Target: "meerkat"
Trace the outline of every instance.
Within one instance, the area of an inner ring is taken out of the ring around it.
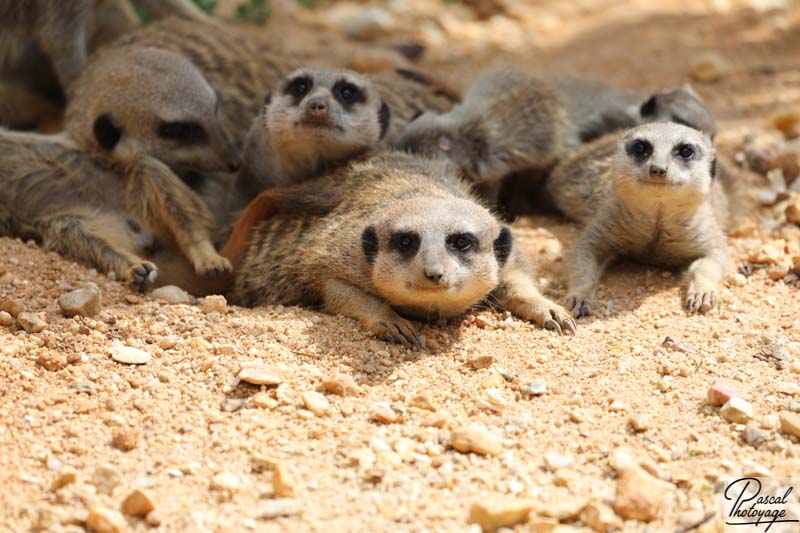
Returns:
[[[0,100],[24,101],[29,105],[21,106],[11,105],[0,107],[0,123],[15,126],[30,127],[53,121],[52,116],[63,104],[63,94],[79,74],[86,62],[90,50],[96,49],[110,39],[135,28],[138,24],[129,0],[0,0],[0,78],[16,80],[14,84],[5,83],[0,86]],[[156,17],[174,15],[195,21],[207,21],[212,20],[189,0],[145,0],[137,2]]]
[[[642,125],[621,133],[608,135],[579,148],[559,164],[548,178],[547,189],[561,211],[572,219],[586,224],[571,253],[569,287],[566,307],[577,317],[590,315],[592,296],[607,265],[617,257],[625,256],[650,264],[668,267],[688,266],[688,284],[685,305],[690,312],[705,313],[716,306],[718,286],[731,266],[724,230],[727,222],[727,200],[716,174],[716,153],[709,135],[687,126],[667,122]]]
[[[540,294],[528,272],[523,257],[513,244],[512,231],[476,201],[450,164],[395,152],[383,152],[338,169],[311,182],[263,191],[241,215],[246,219],[252,209],[264,217],[238,227],[247,235],[232,234],[231,238],[247,241],[228,300],[240,305],[321,305],[326,311],[357,319],[367,330],[387,341],[419,346],[419,339],[410,320],[453,317],[488,299],[501,305],[517,316],[562,333],[575,331],[575,322],[566,310]]]
[[[501,180],[515,173],[526,173],[507,185],[516,191],[512,195],[520,196],[519,189],[524,189],[527,181],[539,183],[560,158],[581,144],[607,133],[670,116],[683,116],[686,124],[713,125],[713,118],[694,92],[682,88],[655,94],[646,99],[639,93],[617,89],[597,80],[573,76],[541,76],[508,69],[484,71],[467,89],[463,102],[444,115],[424,114],[408,125],[396,145],[401,149],[429,156],[445,156],[460,166],[469,180],[477,184],[480,191],[493,203],[499,200]]]
[[[231,210],[238,211],[264,189],[296,183],[318,176],[327,169],[341,164],[374,148],[387,132],[391,112],[368,79],[352,71],[305,67],[293,72],[279,82],[267,99],[264,109],[254,123],[245,146],[242,168],[238,172]]]
[[[219,119],[217,94],[198,69],[182,56],[166,50],[147,47],[121,47],[104,51],[86,67],[71,88],[65,124],[67,133],[77,144],[96,156],[121,164],[127,197],[138,197],[143,224],[149,229],[167,230],[199,275],[222,274],[230,269],[229,261],[217,254],[211,242],[211,216],[204,202],[181,182],[173,170],[236,171],[240,163],[240,156]]]
[[[120,179],[121,166],[104,158],[93,157],[65,136],[13,132],[0,129],[0,231],[3,235],[37,240],[43,247],[127,282],[135,290],[145,292],[155,281],[157,270],[153,263],[143,258],[157,236],[169,240],[168,226],[171,222],[163,219],[155,232],[148,230],[155,226],[144,195],[150,191],[133,190],[130,180],[126,191]],[[179,182],[170,196],[187,197],[186,186]]]

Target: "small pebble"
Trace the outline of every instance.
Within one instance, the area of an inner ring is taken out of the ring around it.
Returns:
[[[138,444],[139,436],[138,432],[133,429],[120,428],[113,432],[111,442],[112,446],[122,451],[130,451],[136,448]]]
[[[67,365],[67,360],[66,356],[52,352],[43,352],[37,358],[37,363],[49,371],[57,371],[63,368]]]
[[[767,439],[767,435],[752,424],[748,424],[741,433],[741,437],[744,442],[750,446],[757,447]]]
[[[151,497],[142,490],[138,489],[130,493],[123,501],[121,505],[121,509],[124,514],[131,516],[146,516],[155,509],[155,505]]]
[[[210,485],[211,490],[220,491],[225,491],[234,492],[239,490],[241,484],[239,479],[235,474],[228,472],[221,472],[213,477],[211,480]]]
[[[663,346],[672,351],[677,352],[690,354],[696,352],[696,348],[690,344],[679,340],[675,340],[668,336],[662,343],[662,347]]]
[[[500,387],[504,385],[505,380],[500,375],[496,373],[492,373],[485,377],[480,381],[480,386],[484,388],[496,387]]]
[[[294,500],[286,498],[279,498],[270,500],[262,501],[258,503],[255,509],[254,516],[256,519],[269,520],[280,517],[285,517],[297,515],[301,513],[302,509],[298,503]]]
[[[146,524],[151,527],[158,527],[162,524],[163,520],[161,514],[158,510],[154,510],[146,515],[145,520]]]
[[[372,408],[370,416],[371,420],[381,423],[387,424],[396,422],[400,419],[398,413],[387,404],[383,403],[377,403]]]
[[[712,385],[707,394],[708,402],[710,406],[721,406],[734,397],[740,398],[744,398],[744,394],[733,384],[725,380],[717,380]]]
[[[547,390],[546,384],[543,382],[538,380],[534,380],[524,388],[523,388],[521,392],[526,395],[533,396],[540,396],[546,394]]]
[[[122,474],[119,469],[109,464],[97,466],[89,482],[96,487],[98,493],[110,495],[113,493],[114,488],[122,482]]]
[[[619,531],[622,527],[622,521],[610,506],[600,502],[591,502],[584,507],[580,514],[580,519],[588,526],[594,530],[599,532],[614,531]]]
[[[546,468],[552,472],[554,472],[562,468],[570,466],[574,463],[574,459],[572,455],[564,454],[554,451],[546,452],[543,457]]]
[[[128,346],[113,346],[110,351],[113,360],[125,364],[138,365],[147,363],[151,358],[150,354],[140,349]]]
[[[800,438],[800,415],[793,413],[782,413],[780,416],[780,423],[781,431],[794,436]]]
[[[436,413],[437,408],[429,396],[425,394],[417,394],[410,399],[409,404],[414,407],[424,410]]]
[[[77,470],[71,467],[67,466],[62,468],[56,478],[52,483],[49,489],[54,492],[61,488],[65,486],[77,482],[78,474]]]
[[[243,365],[237,376],[239,380],[256,385],[277,385],[283,382],[283,379],[279,372],[268,366],[258,363],[252,363]]]
[[[733,397],[724,404],[720,410],[720,416],[725,420],[732,423],[745,424],[753,417],[753,407],[749,402],[737,397]]]
[[[320,393],[315,391],[307,391],[302,394],[302,401],[305,407],[315,415],[319,417],[325,416],[330,410],[330,404],[326,397]]]
[[[150,293],[150,298],[161,300],[170,304],[192,304],[195,302],[195,298],[179,287],[172,285],[169,285],[160,287],[154,290]]]
[[[487,355],[473,357],[468,360],[468,364],[474,369],[478,370],[488,368],[494,363],[494,357]]]
[[[646,431],[652,427],[652,420],[649,414],[645,413],[634,413],[629,417],[629,422],[633,429],[639,432],[643,432]]]
[[[785,382],[781,381],[776,383],[774,387],[776,392],[787,395],[791,396],[795,396],[800,395],[800,387],[797,383],[789,382]]]
[[[296,493],[297,482],[285,464],[279,463],[275,465],[272,481],[273,490],[275,495],[282,498],[294,497]]]
[[[453,449],[462,453],[468,453],[473,452],[482,455],[496,455],[501,453],[503,449],[501,439],[483,427],[473,425],[471,426],[466,426],[455,429],[451,432],[451,445]]]
[[[696,81],[707,83],[718,81],[728,72],[730,68],[728,62],[717,53],[709,51],[699,54],[692,60],[689,72],[690,77]]]
[[[227,313],[227,301],[225,297],[221,295],[211,295],[204,298],[203,297],[201,309],[206,314],[214,312],[224,315]]]
[[[0,311],[0,325],[7,326],[9,326],[13,324],[13,320],[14,320],[11,314],[6,311]]]
[[[25,311],[26,308],[25,305],[18,300],[11,298],[6,298],[0,302],[0,311],[6,312],[15,318]]]
[[[469,524],[478,524],[483,531],[492,532],[502,528],[510,528],[527,522],[534,505],[530,500],[494,496],[482,499],[474,503],[470,507],[468,520]]]
[[[22,312],[17,317],[18,324],[28,333],[37,333],[43,331],[47,325],[47,323],[41,316],[34,313]]]
[[[86,520],[86,527],[91,531],[98,533],[121,533],[128,530],[127,522],[121,513],[117,511],[100,505],[97,505],[90,508]]]
[[[67,317],[81,316],[86,317],[93,317],[100,313],[102,306],[102,295],[100,290],[95,283],[90,283],[84,288],[72,291],[61,296],[58,300],[58,304],[62,314]]]
[[[649,522],[657,518],[663,507],[669,485],[649,474],[637,465],[627,463],[617,469],[617,484],[614,504],[614,508],[618,514],[624,518]]]
[[[351,376],[346,374],[336,374],[334,375],[325,377],[322,381],[322,387],[325,392],[341,396],[357,396],[360,392],[359,386]]]

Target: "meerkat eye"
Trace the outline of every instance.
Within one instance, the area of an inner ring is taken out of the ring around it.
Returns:
[[[477,247],[478,242],[476,237],[470,233],[461,233],[459,234],[455,234],[448,236],[447,243],[450,248],[459,252],[467,252]]]
[[[420,238],[418,234],[413,232],[399,232],[394,234],[390,237],[389,244],[390,249],[399,253],[404,257],[409,258],[415,255],[420,245]]]
[[[198,123],[192,122],[184,122],[177,121],[173,122],[163,122],[158,125],[157,135],[162,138],[177,141],[183,144],[205,144],[208,140],[208,136],[203,126]]]
[[[297,98],[302,98],[311,90],[313,83],[311,79],[307,77],[297,77],[289,82],[286,88],[286,93]]]
[[[361,89],[354,84],[346,81],[338,81],[333,88],[333,93],[337,100],[346,105],[356,103],[354,102],[363,101],[364,97]]]
[[[689,160],[693,158],[695,154],[694,148],[690,145],[685,144],[679,146],[677,150],[678,155],[685,160]]]
[[[649,142],[639,139],[633,142],[629,145],[627,150],[628,154],[640,159],[648,157],[652,152],[652,146]]]

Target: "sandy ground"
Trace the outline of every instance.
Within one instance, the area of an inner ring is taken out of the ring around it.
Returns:
[[[531,506],[518,531],[578,530],[591,522],[583,507],[619,506],[625,496],[619,450],[626,447],[646,471],[637,492],[659,494],[653,521],[610,518],[605,527],[636,531],[688,531],[719,508],[718,481],[742,474],[800,475],[800,441],[780,429],[779,416],[800,409],[800,292],[795,275],[781,279],[766,267],[723,288],[721,309],[707,316],[687,316],[681,308],[681,275],[634,265],[614,266],[604,279],[593,318],[580,321],[576,337],[561,337],[492,310],[476,312],[457,322],[419,326],[428,348],[416,353],[369,338],[352,320],[303,309],[278,307],[205,312],[203,305],[170,304],[133,294],[101,275],[24,243],[0,239],[0,300],[11,298],[45,319],[44,331],[29,334],[16,323],[0,327],[0,530],[82,531],[89,508],[117,509],[134,488],[144,490],[156,508],[146,519],[127,515],[120,526],[143,532],[159,522],[162,531],[460,531],[480,528],[467,522],[472,504]],[[474,54],[477,64],[515,64],[538,70],[577,71],[646,90],[684,82],[694,54],[713,49],[729,61],[732,69],[718,82],[696,86],[721,120],[723,153],[732,158],[745,133],[766,129],[766,115],[800,103],[800,10],[796,6],[765,14],[726,3],[579,2],[574,5],[533,3],[532,42],[479,53],[475,44],[433,51],[430,64],[459,78],[471,74],[463,54]],[[539,266],[540,281],[549,296],[561,300],[565,291],[565,257],[579,229],[554,216],[539,216],[516,223],[524,247]],[[738,266],[765,255],[779,264],[798,254],[799,230],[765,207],[730,242]],[[753,407],[748,425],[728,423],[705,398],[717,378],[733,382]],[[58,296],[96,282],[103,295],[103,311],[92,319],[63,317],[56,302]],[[453,429],[474,424],[491,433],[492,454],[462,453],[452,448]],[[274,371],[279,385],[252,385],[236,379],[242,365],[260,361]],[[153,357],[138,367],[113,361],[110,354],[119,344],[139,348]],[[721,529],[719,512],[699,527],[703,532]],[[524,392],[537,379],[547,391],[535,397]],[[319,408],[309,391],[323,392],[329,409]],[[766,179],[742,172],[742,179],[766,186]],[[679,342],[679,348],[661,346],[667,336]],[[496,20],[470,23],[479,28],[501,23]],[[53,490],[54,480],[71,482]]]

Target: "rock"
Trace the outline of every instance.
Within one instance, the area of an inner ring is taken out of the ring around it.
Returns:
[[[611,507],[605,504],[598,502],[591,502],[585,506],[580,515],[580,519],[588,526],[598,532],[615,531],[622,529],[622,522]]]
[[[102,306],[102,295],[100,290],[95,283],[90,283],[84,288],[72,291],[61,296],[58,300],[58,304],[63,315],[67,317],[81,316],[86,317],[93,317],[100,313]]]
[[[6,312],[15,318],[25,311],[25,305],[18,300],[11,298],[6,298],[0,302],[0,311]]]
[[[776,392],[787,395],[791,396],[795,396],[800,395],[800,387],[797,383],[780,381],[776,383],[774,387]]]
[[[718,53],[709,51],[699,54],[692,60],[689,71],[689,75],[693,80],[706,83],[714,82],[720,80],[730,69],[728,62],[721,56]]]
[[[747,283],[747,278],[740,273],[736,272],[731,276],[730,280],[733,285],[737,287],[744,287]]]
[[[539,396],[543,395],[547,392],[547,388],[545,383],[539,380],[535,380],[522,389],[522,394],[532,396]]]
[[[762,346],[761,353],[766,356],[780,361],[785,361],[789,360],[791,355],[787,348],[783,344],[776,342],[770,342]]]
[[[793,224],[800,225],[800,195],[796,194],[791,196],[785,210],[785,215],[788,222]]]
[[[285,464],[279,463],[275,465],[272,481],[273,490],[275,495],[279,497],[294,497],[296,494],[296,490],[297,482]]]
[[[525,529],[530,533],[554,533],[562,527],[559,521],[553,518],[536,516],[530,516]]]
[[[652,425],[652,421],[650,415],[645,413],[634,413],[629,417],[629,422],[633,429],[639,432],[643,432],[648,430]]]
[[[344,19],[341,24],[341,28],[349,37],[360,40],[371,40],[392,30],[396,24],[394,18],[389,12],[382,8],[378,7],[369,7],[363,9],[351,16]]]
[[[41,315],[25,312],[21,312],[17,317],[18,324],[28,333],[37,333],[43,331],[47,325],[47,324]]]
[[[741,433],[741,437],[744,442],[750,446],[757,447],[761,444],[766,441],[767,437],[765,433],[761,431],[752,424],[748,424]]]
[[[228,472],[220,472],[211,479],[210,486],[211,490],[220,491],[225,491],[234,492],[239,490],[241,484],[239,479],[235,474]]]
[[[67,360],[66,356],[52,352],[42,352],[37,358],[37,363],[49,371],[57,371],[63,368],[67,365]]]
[[[744,394],[733,384],[725,380],[720,379],[713,383],[707,394],[708,402],[711,406],[721,406],[732,398],[744,398]]]
[[[753,416],[753,409],[750,403],[740,398],[733,397],[724,404],[720,410],[720,415],[723,419],[733,423],[742,424],[746,424]]]
[[[250,363],[242,366],[237,376],[238,380],[257,385],[278,385],[283,382],[282,376],[275,370],[263,364],[257,363]]]
[[[320,393],[315,391],[307,391],[302,394],[302,401],[305,407],[315,415],[321,417],[326,415],[330,410],[330,404],[326,397]]]
[[[121,363],[135,365],[144,364],[151,360],[151,355],[143,350],[128,346],[113,346],[110,350],[112,359]]]
[[[11,314],[6,311],[0,311],[0,325],[7,326],[9,326],[13,324],[13,320],[14,320]]]
[[[54,492],[61,488],[65,486],[76,482],[78,475],[77,470],[71,467],[67,466],[62,468],[56,478],[52,483],[49,489]]]
[[[381,423],[387,424],[396,422],[400,419],[398,413],[387,404],[382,402],[374,404],[370,415],[371,420]]]
[[[322,381],[322,388],[327,393],[342,396],[357,396],[360,392],[359,386],[351,376],[346,374],[336,374],[334,375],[325,377]]]
[[[588,499],[578,496],[569,495],[568,497],[557,498],[553,499],[540,509],[539,513],[545,516],[564,522],[575,521],[588,503]]]
[[[793,413],[782,413],[780,416],[780,423],[781,431],[794,436],[800,438],[800,415]]]
[[[473,452],[482,455],[496,455],[501,453],[503,449],[501,439],[483,427],[473,425],[471,426],[466,426],[455,429],[451,432],[451,445],[453,449],[462,453],[468,453]]]
[[[113,431],[111,442],[112,446],[122,451],[130,451],[137,448],[139,436],[137,431],[133,429],[121,428]]]
[[[690,344],[677,340],[672,339],[671,337],[667,336],[662,343],[661,345],[674,352],[677,352],[691,354],[696,352],[696,348]]]
[[[502,497],[490,497],[474,503],[470,506],[468,524],[478,524],[484,532],[493,532],[501,528],[507,528],[526,523],[534,506],[531,500]]]
[[[94,472],[90,481],[90,483],[96,487],[98,493],[110,495],[113,493],[114,488],[122,482],[122,474],[117,468],[110,464],[106,464],[97,467]]]
[[[151,497],[142,490],[138,489],[130,493],[123,501],[121,505],[121,509],[124,514],[132,516],[146,516],[155,509],[155,505]]]
[[[666,483],[652,476],[638,466],[626,462],[617,470],[618,475],[614,505],[616,512],[624,518],[649,522],[655,519],[661,511],[668,489]]]
[[[478,356],[472,357],[468,359],[468,363],[472,368],[477,370],[482,369],[489,368],[494,362],[494,357],[487,355]]]
[[[770,124],[776,129],[782,132],[787,139],[794,139],[800,136],[800,109],[793,110],[787,110],[775,113],[770,116],[769,119]]]
[[[86,520],[86,527],[91,531],[98,533],[120,533],[128,530],[127,524],[122,514],[115,510],[99,505],[97,505],[90,508]]]
[[[409,399],[409,404],[414,407],[424,410],[432,412],[436,412],[437,408],[429,396],[425,394],[418,394]]]
[[[221,295],[210,295],[203,298],[201,309],[206,314],[216,312],[222,315],[227,314],[227,301],[225,297]]]
[[[544,454],[544,462],[547,469],[553,472],[571,465],[574,463],[574,458],[568,454],[562,454],[555,451],[551,451]]]
[[[301,513],[302,509],[298,503],[294,500],[286,498],[280,498],[259,502],[256,507],[254,515],[255,519],[268,520],[280,517],[285,517],[297,515]]]
[[[485,388],[500,387],[504,385],[504,380],[501,375],[496,373],[492,373],[485,377],[480,381],[480,387]]]
[[[169,285],[161,287],[154,290],[150,293],[151,298],[161,300],[170,304],[192,304],[195,302],[195,298],[179,287],[172,285]]]
[[[158,527],[162,524],[163,520],[161,514],[158,510],[154,510],[147,514],[145,518],[145,521],[147,525],[154,528]]]

